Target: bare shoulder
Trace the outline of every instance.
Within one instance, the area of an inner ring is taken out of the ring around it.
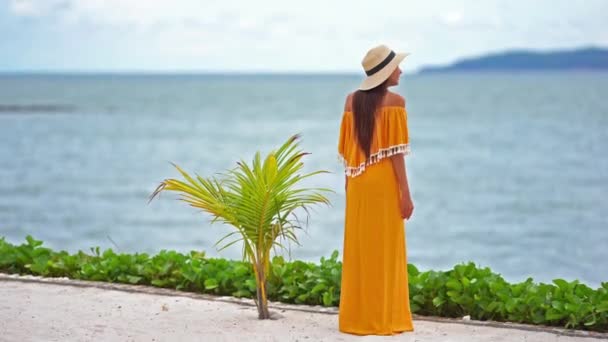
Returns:
[[[405,107],[405,98],[399,94],[392,92],[388,91],[386,96],[384,100],[384,105],[387,106],[392,106]]]
[[[349,93],[346,98],[344,109],[344,111],[352,111],[352,104],[353,94],[355,93]]]

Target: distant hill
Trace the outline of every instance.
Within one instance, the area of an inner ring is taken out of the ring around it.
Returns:
[[[521,71],[544,70],[578,70],[582,69],[591,70],[597,70],[601,69],[608,70],[608,49],[596,48],[583,48],[585,49],[544,52],[527,51],[523,50],[492,54],[480,57],[463,59],[447,66],[425,67],[420,70],[421,73],[454,72],[493,71]]]

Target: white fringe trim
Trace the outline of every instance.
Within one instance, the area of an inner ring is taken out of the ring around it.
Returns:
[[[388,148],[382,149],[375,153],[370,155],[369,159],[365,162],[361,163],[358,167],[349,167],[346,161],[342,155],[338,155],[338,160],[344,165],[345,169],[345,174],[348,176],[355,177],[360,175],[365,171],[366,167],[377,163],[381,160],[394,155],[399,154],[409,155],[411,152],[409,144],[402,144],[398,145],[395,145]]]

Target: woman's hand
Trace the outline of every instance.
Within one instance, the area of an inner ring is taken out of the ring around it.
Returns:
[[[401,196],[400,199],[400,207],[401,215],[402,219],[406,219],[409,220],[413,212],[414,208],[414,206],[411,197],[407,196]]]

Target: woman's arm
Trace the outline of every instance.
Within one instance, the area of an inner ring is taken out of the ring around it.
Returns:
[[[345,177],[345,192],[347,191],[348,183],[348,178],[349,178],[346,174]]]
[[[400,205],[402,217],[403,218],[409,219],[413,211],[413,205],[410,192],[405,164],[404,155],[400,153],[395,155],[391,156],[391,161],[392,161],[394,173],[399,187],[400,197]]]
[[[391,156],[391,159],[395,176],[396,177],[400,192],[401,195],[409,199],[410,195],[409,188],[407,180],[407,176],[405,166],[404,155],[400,153],[395,155]]]

